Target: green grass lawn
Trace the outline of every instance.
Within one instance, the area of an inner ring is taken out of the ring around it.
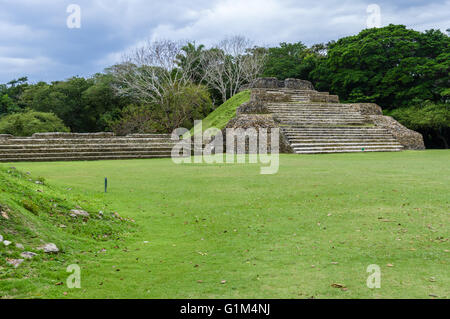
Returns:
[[[281,155],[279,174],[273,175],[260,175],[259,165],[226,164],[216,165],[191,164],[175,165],[170,159],[57,163],[14,163],[19,170],[31,172],[32,176],[44,176],[48,184],[66,189],[77,196],[101,200],[111,209],[136,221],[136,230],[116,240],[79,245],[80,253],[58,256],[55,262],[34,263],[33,275],[20,279],[0,280],[0,289],[6,297],[83,298],[413,298],[450,298],[449,236],[450,204],[450,151],[408,151],[396,153],[335,154],[325,155]],[[79,263],[82,271],[82,289],[69,290],[65,285],[56,285],[67,280],[66,266]],[[366,287],[367,267],[374,263],[381,267],[381,289],[370,289]],[[103,177],[109,178],[109,193],[103,194]],[[332,288],[335,283],[344,285],[346,289]]]

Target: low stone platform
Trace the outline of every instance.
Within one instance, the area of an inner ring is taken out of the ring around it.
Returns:
[[[148,158],[166,158],[171,156],[171,151],[174,144],[169,134],[134,134],[126,136],[115,136],[114,133],[103,133],[37,133],[30,137],[16,137],[9,135],[0,135],[0,162],[43,161],[106,160]]]

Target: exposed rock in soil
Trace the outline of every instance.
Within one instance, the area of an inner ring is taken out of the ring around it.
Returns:
[[[16,268],[17,268],[21,265],[20,264],[24,262],[24,259],[6,259],[6,262],[11,265],[15,267]]]
[[[71,215],[71,216],[75,217],[78,216],[89,217],[90,215],[89,213],[83,210],[82,210],[75,209],[70,211]]]
[[[21,257],[25,258],[26,259],[31,259],[36,256],[37,256],[37,254],[32,252],[23,252],[22,254],[21,252]]]
[[[38,250],[42,250],[46,253],[57,253],[59,252],[59,248],[53,243],[49,243],[45,245],[38,248]]]

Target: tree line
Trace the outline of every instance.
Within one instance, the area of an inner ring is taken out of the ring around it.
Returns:
[[[159,132],[168,132],[179,126],[192,127],[194,120],[201,119],[258,77],[299,78],[313,82],[317,90],[338,94],[343,102],[372,102],[381,105],[387,114],[391,115],[408,127],[423,133],[428,147],[448,148],[450,115],[450,40],[448,35],[438,30],[421,32],[409,29],[401,25],[391,25],[381,28],[366,29],[355,35],[326,43],[307,46],[302,43],[282,43],[274,47],[258,47],[244,37],[238,36],[227,38],[209,48],[194,42],[181,43],[168,40],[150,42],[127,53],[120,64],[109,67],[103,72],[88,78],[74,77],[64,81],[29,83],[25,77],[0,85],[0,133],[29,134],[30,128],[25,132],[19,120],[21,116],[33,117],[35,124],[32,130],[39,131],[61,128],[53,122],[59,119],[66,129],[75,132],[89,132],[111,130],[119,134]],[[52,113],[55,118],[43,120],[43,113]]]

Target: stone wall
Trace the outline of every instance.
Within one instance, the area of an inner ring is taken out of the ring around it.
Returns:
[[[352,104],[349,104],[351,107],[355,109],[355,111],[359,112],[363,115],[383,115],[381,107],[374,103],[356,103]]]
[[[308,81],[297,79],[289,78],[284,81],[284,87],[289,89],[304,90],[314,90],[314,87],[312,83]]]
[[[268,109],[266,104],[260,101],[258,101],[252,100],[248,102],[243,104],[236,110],[236,114],[239,116],[241,114],[268,114],[270,113]]]
[[[248,88],[256,88],[275,89],[279,89],[284,88],[302,90],[314,90],[314,87],[311,82],[303,80],[297,79],[289,78],[283,81],[273,77],[266,78],[260,78],[254,81]]]
[[[251,90],[251,102],[259,102],[264,103],[269,102],[288,102],[292,99],[291,98],[290,94],[287,93],[282,91],[277,90],[271,91],[267,89],[263,89],[257,88]]]
[[[423,137],[420,133],[414,131],[407,128],[391,117],[390,116],[376,115],[368,115],[371,121],[378,127],[383,128],[387,130],[397,139],[399,143],[403,145],[406,150],[424,150],[425,148]]]
[[[239,114],[238,116],[231,120],[223,131],[223,135],[226,141],[226,128],[239,129],[244,129],[255,128],[257,135],[251,137],[257,138],[259,133],[260,129],[267,129],[268,138],[267,143],[267,152],[270,153],[271,151],[271,139],[269,134],[271,133],[271,129],[278,128],[278,124],[274,120],[272,115],[268,114]],[[280,129],[279,148],[279,153],[292,153],[292,150],[288,141]],[[247,154],[249,150],[248,140],[247,140],[245,148]],[[226,149],[226,143],[225,141],[224,149]]]

